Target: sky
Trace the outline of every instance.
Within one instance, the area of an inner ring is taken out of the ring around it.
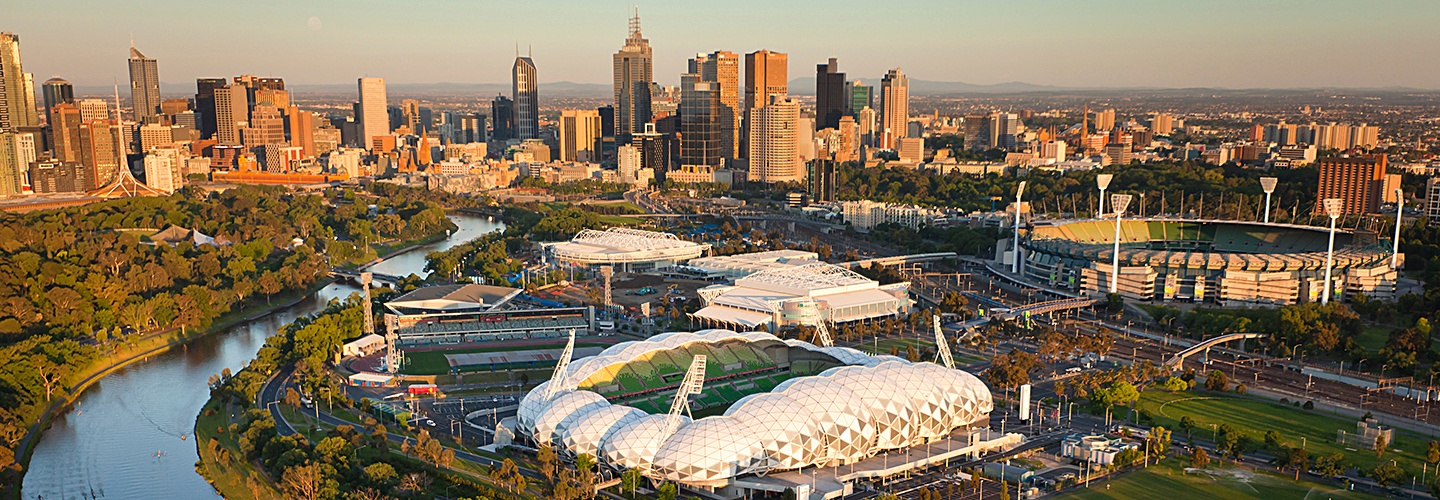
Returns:
[[[789,54],[790,79],[813,76],[814,65],[834,56],[850,78],[879,79],[888,68],[900,67],[913,79],[987,84],[1017,82],[1068,87],[1210,87],[1223,88],[1408,87],[1440,90],[1440,0],[962,0],[802,1],[776,0],[685,1],[535,0],[125,0],[6,0],[0,28],[20,35],[24,68],[40,81],[59,75],[80,86],[126,82],[130,37],[145,55],[158,59],[162,84],[192,85],[195,78],[249,74],[284,77],[291,84],[352,84],[360,76],[379,76],[395,83],[507,83],[516,48],[533,53],[541,82],[611,83],[611,56],[624,42],[630,4],[638,7],[646,36],[655,52],[655,81],[672,86],[694,53],[722,50],[744,53],[764,48]]]

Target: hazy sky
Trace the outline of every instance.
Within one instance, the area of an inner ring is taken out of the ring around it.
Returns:
[[[1440,87],[1440,0],[1166,0],[810,1],[742,0],[694,2],[637,0],[645,33],[655,51],[656,81],[675,85],[689,55],[726,49],[739,53],[765,48],[790,54],[790,78],[813,76],[814,65],[834,55],[851,78],[878,79],[888,67],[902,67],[912,78],[985,84],[1014,81],[1063,86],[1126,87]],[[627,2],[584,0],[245,0],[76,0],[70,1],[6,0],[0,29],[20,34],[24,67],[41,81],[57,74],[81,86],[126,81],[129,36],[146,55],[158,59],[162,83],[192,85],[196,77],[250,74],[282,77],[295,84],[352,83],[360,76],[380,76],[391,82],[508,82],[516,44],[532,46],[541,81],[611,82],[611,57],[626,37]]]

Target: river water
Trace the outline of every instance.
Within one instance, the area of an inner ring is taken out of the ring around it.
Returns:
[[[192,434],[197,414],[208,398],[207,378],[227,368],[237,371],[253,358],[268,336],[293,319],[321,310],[331,298],[343,298],[359,289],[347,283],[333,283],[295,305],[260,319],[200,339],[115,372],[89,387],[68,413],[56,419],[52,427],[46,430],[34,453],[22,487],[22,498],[41,500],[108,498],[117,499],[198,499],[219,497],[210,485],[193,469],[198,457]],[[505,226],[486,217],[451,215],[459,230],[447,239],[415,249],[372,266],[374,272],[393,275],[424,274],[425,256],[430,251],[446,249]]]

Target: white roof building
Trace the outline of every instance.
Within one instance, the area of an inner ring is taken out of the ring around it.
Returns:
[[[545,253],[560,265],[576,267],[588,267],[604,265],[613,265],[619,270],[634,272],[669,266],[703,255],[710,245],[681,240],[675,234],[639,230],[614,226],[604,231],[584,230],[567,242],[544,244]]]
[[[698,293],[707,306],[692,314],[694,318],[718,325],[733,325],[749,329],[762,324],[772,329],[822,320],[833,324],[885,317],[908,312],[911,301],[908,297],[908,282],[882,286],[877,282],[840,266],[819,262],[794,266],[785,266],[755,273],[735,280],[735,285],[718,285],[701,289]]]
[[[698,269],[710,274],[714,274],[732,278],[736,278],[767,270],[787,268],[819,262],[819,255],[814,252],[787,249],[725,256],[705,257],[690,260],[685,266]]]

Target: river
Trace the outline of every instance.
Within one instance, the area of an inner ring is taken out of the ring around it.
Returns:
[[[22,498],[44,500],[105,498],[124,499],[186,499],[219,498],[211,486],[193,469],[198,457],[192,434],[196,416],[208,397],[207,378],[228,368],[236,372],[254,357],[267,338],[292,319],[321,310],[331,298],[343,298],[359,289],[348,283],[333,283],[298,303],[262,318],[192,342],[117,371],[89,387],[76,402],[71,411],[57,418],[38,443],[23,481]],[[397,275],[424,274],[425,256],[429,251],[444,250],[505,226],[486,217],[451,215],[459,230],[447,239],[414,249],[371,266],[373,272]]]

